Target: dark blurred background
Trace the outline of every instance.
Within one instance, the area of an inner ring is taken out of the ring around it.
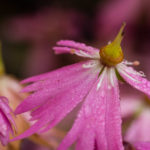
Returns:
[[[141,62],[140,70],[143,70],[150,75],[149,66],[150,42],[150,0],[95,0],[91,1],[83,0],[70,0],[72,1],[64,0],[59,1],[57,0],[32,0],[10,1],[6,0],[1,2],[0,7],[0,38],[2,42],[3,53],[4,61],[7,73],[12,74],[21,79],[33,75],[45,72],[76,61],[80,58],[68,55],[55,56],[53,52],[52,48],[58,40],[65,39],[75,40],[81,42],[85,42],[85,43],[99,48],[115,37],[123,21],[126,21],[127,25],[125,31],[125,36],[122,44],[125,56],[125,58],[131,61],[138,60]]]

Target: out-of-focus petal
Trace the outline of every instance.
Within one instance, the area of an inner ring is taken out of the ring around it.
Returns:
[[[137,18],[141,9],[141,4],[143,3],[139,0],[110,0],[106,2],[102,8],[103,9],[98,9],[100,10],[98,13],[97,18],[97,22],[96,27],[97,31],[96,33],[98,37],[98,38],[102,39],[106,38],[110,37],[109,38],[113,35],[114,35],[115,30],[119,27],[122,22],[126,21],[128,25],[129,26],[133,24],[133,23]]]
[[[134,143],[134,145],[136,149],[137,150],[149,150],[150,148],[150,142],[138,142]]]
[[[143,98],[140,99],[141,96],[137,95],[139,96],[135,95],[137,96],[134,95],[134,96],[129,95],[131,96],[126,95],[125,96],[121,98],[121,111],[122,117],[128,117],[132,115],[132,114],[136,112],[137,108],[139,108],[141,106],[142,102],[141,99]]]
[[[134,143],[132,142],[141,141],[145,142],[150,141],[149,126],[150,128],[150,110],[146,108],[145,109],[135,121],[134,119],[134,121],[131,125],[126,132],[125,136],[125,140]]]
[[[0,140],[3,145],[6,145],[8,143],[9,139],[9,134],[12,133],[13,135],[13,126],[16,127],[14,121],[12,117],[12,111],[8,104],[8,100],[4,97],[0,97],[0,126],[1,124],[0,129]]]

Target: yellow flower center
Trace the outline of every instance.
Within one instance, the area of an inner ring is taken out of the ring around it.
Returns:
[[[100,52],[100,55],[102,63],[108,66],[114,66],[119,63],[122,62],[123,58],[124,58],[122,50],[121,45],[120,45],[123,38],[123,31],[126,24],[124,22],[121,27],[119,32],[113,42],[112,42],[105,46],[101,48],[99,54]]]

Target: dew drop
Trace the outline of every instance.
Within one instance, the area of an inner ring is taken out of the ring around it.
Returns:
[[[101,97],[104,97],[105,96],[105,92],[103,90],[101,93]]]
[[[144,80],[143,78],[142,83],[146,83],[147,82],[145,78]]]
[[[149,83],[148,81],[147,86],[150,87],[150,82]]]
[[[108,89],[111,90],[112,86],[111,88],[111,85],[108,85]]]
[[[91,109],[89,105],[88,104],[85,108],[85,114],[87,118],[91,113]]]

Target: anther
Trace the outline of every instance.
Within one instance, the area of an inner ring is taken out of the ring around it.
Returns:
[[[135,61],[134,60],[133,65],[136,66],[140,65],[140,62],[139,61]]]

